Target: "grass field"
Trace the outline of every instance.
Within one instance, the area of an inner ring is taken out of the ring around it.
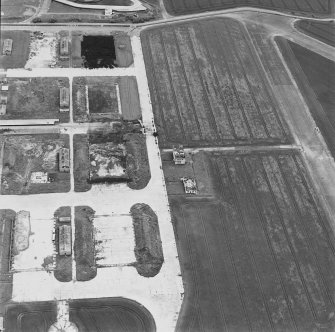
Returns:
[[[31,7],[38,7],[39,3],[39,0],[2,0],[1,3],[1,12],[4,12],[1,16],[1,20],[4,24],[5,22],[12,23],[19,22],[32,16],[35,12]]]
[[[246,6],[287,12],[302,13],[313,16],[324,15],[331,14],[331,0],[164,0],[165,7],[168,12],[173,15],[180,15],[200,12],[214,10],[233,8]]]
[[[44,332],[48,331],[49,327],[55,322],[57,317],[56,302],[28,302],[26,303],[13,303],[7,306],[6,310],[5,321],[5,330],[15,332]]]
[[[70,304],[70,321],[73,321],[81,332],[105,332],[109,331],[126,332],[152,332],[156,331],[155,323],[149,311],[142,305],[124,298],[105,298],[101,299],[72,300]]]
[[[90,113],[118,113],[118,99],[116,85],[111,85],[109,86],[104,84],[95,85],[89,86],[88,93],[89,105],[89,109]]]
[[[87,281],[92,279],[96,276],[97,272],[95,261],[95,249],[94,228],[93,223],[94,211],[90,207],[86,206],[75,206],[75,230],[74,249],[74,253],[76,264],[76,279],[79,281]]]
[[[285,125],[259,63],[244,29],[237,21],[230,19],[218,19],[146,30],[141,36],[156,125],[160,138],[161,146],[168,147],[179,142],[188,146],[260,144],[287,143],[290,139]]]
[[[325,22],[309,21],[305,20],[301,20],[297,22],[295,26],[301,31],[311,36],[312,37],[317,39],[332,46],[335,46],[335,23]]]
[[[4,69],[23,68],[27,61],[29,56],[30,32],[26,31],[3,31],[1,28],[0,39],[1,43],[0,62],[0,68]],[[10,55],[2,55],[3,45],[3,39],[12,39],[13,43],[12,54]]]
[[[0,116],[0,120],[15,119],[49,119],[53,118],[58,119],[62,122],[69,122],[69,112],[60,112],[60,87],[69,87],[69,79],[60,77],[56,78],[37,78],[8,78],[8,83],[9,87],[8,94],[7,109],[5,115]]]
[[[11,300],[12,296],[12,283],[13,279],[12,274],[9,273],[10,268],[11,248],[11,239],[12,225],[15,219],[16,214],[14,210],[10,210],[0,209],[0,230],[1,228],[0,237],[1,248],[0,255],[0,314],[3,315],[4,313],[4,304]]]
[[[68,135],[50,134],[22,135],[3,136],[0,140],[0,146],[4,149],[2,165],[1,194],[3,195],[36,194],[54,192],[68,192],[70,189],[70,173],[60,173],[58,169],[58,152],[61,147],[65,147],[69,148],[69,140]],[[45,172],[52,176],[54,182],[44,183],[31,183],[31,172]]]
[[[137,133],[131,133],[126,135],[125,141],[127,154],[126,161],[127,173],[132,180],[126,184],[132,189],[139,190],[145,188],[151,179],[151,175],[145,136],[141,134]]]
[[[109,114],[104,117],[102,115],[100,120],[104,121],[110,119],[136,120],[141,118],[141,112],[136,79],[135,77],[75,77],[73,80],[73,94],[74,120],[77,122],[90,122],[99,121],[98,116],[93,113],[98,113],[109,112]],[[88,88],[88,98],[85,94]],[[89,100],[89,105],[87,105],[87,98]],[[121,105],[117,104],[119,100]],[[119,108],[121,108],[121,113],[119,112]],[[120,98],[118,101],[118,93]]]
[[[114,36],[114,43],[115,47],[116,57],[115,63],[120,67],[129,67],[133,62],[133,56],[130,38],[127,34],[119,33]]]
[[[282,38],[277,38],[277,41],[289,67],[294,76],[310,110],[310,111],[326,142],[331,153],[335,158],[335,68],[335,63],[299,45]]]
[[[89,152],[89,147],[88,136],[85,134],[75,134],[73,137],[74,159],[74,190],[77,192],[83,192],[87,191],[91,189],[92,185],[89,181],[89,171],[90,167]]]
[[[319,205],[318,198],[312,186],[301,158],[297,152],[286,152],[256,153],[205,153],[206,162],[202,164],[204,173],[197,172],[197,181],[201,181],[202,177],[210,176],[214,194],[213,198],[200,194],[195,197],[171,193],[168,186],[168,191],[185,289],[185,296],[176,331],[333,331],[335,324],[333,315],[335,296],[335,240],[328,221]],[[166,169],[167,160],[162,166]]]

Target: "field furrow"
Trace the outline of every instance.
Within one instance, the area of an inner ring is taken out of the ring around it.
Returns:
[[[190,97],[192,98],[198,120],[202,128],[203,138],[210,141],[216,141],[218,137],[217,136],[216,123],[212,116],[207,93],[204,90],[201,78],[199,74],[199,69],[197,65],[189,38],[185,27],[174,29],[175,37],[175,44],[180,53],[181,59],[183,63],[186,76],[190,91]]]
[[[290,140],[287,133],[286,127],[278,112],[277,103],[269,90],[263,70],[241,25],[236,21],[229,19],[218,19],[196,23],[180,24],[164,28],[152,28],[145,31],[142,38],[149,43],[149,47],[143,47],[145,54],[149,52],[145,58],[148,76],[156,79],[149,81],[149,87],[152,95],[154,116],[159,126],[158,131],[162,138],[159,141],[162,146],[168,147],[178,142],[186,146],[210,146],[252,144],[266,144],[285,143]],[[169,119],[166,123],[169,127],[168,132],[164,124],[164,119]]]
[[[187,286],[182,313],[179,318],[178,331],[222,331],[226,327],[228,331],[303,331],[310,332],[322,329],[330,332],[335,324],[331,314],[334,307],[334,286],[335,264],[333,252],[334,236],[328,229],[330,225],[315,197],[315,193],[298,153],[292,150],[287,152],[259,152],[255,153],[235,152],[199,152],[203,157],[191,157],[193,165],[202,160],[203,174],[197,166],[196,180],[200,182],[203,177],[211,176],[214,187],[213,199],[201,194],[209,191],[199,185],[199,193],[197,197],[171,193],[167,185],[173,216],[183,275]],[[163,170],[169,174],[168,182],[172,180],[169,163],[167,159],[163,164]],[[194,315],[197,311],[202,325],[197,324]]]
[[[214,70],[218,78],[219,82],[219,86],[225,99],[226,104],[229,112],[231,116],[235,131],[236,131],[238,139],[245,140],[252,136],[251,130],[242,108],[232,75],[228,69],[226,59],[223,53],[223,47],[218,36],[218,32],[214,29],[214,33],[212,36],[209,32],[211,27],[206,27],[204,24],[203,29],[205,34],[208,35],[207,42],[208,48],[208,52],[211,54],[214,66]],[[216,48],[219,51],[215,52]]]
[[[285,136],[285,131],[277,113],[275,104],[271,97],[263,77],[259,73],[260,68],[255,58],[256,56],[245,39],[243,31],[237,26],[235,31],[234,29],[231,34],[235,49],[238,50],[241,61],[244,65],[246,76],[249,83],[249,87],[252,92],[251,94],[257,107],[263,118],[263,122],[267,129],[268,136],[275,138],[276,137]]]
[[[206,93],[212,98],[209,98],[210,107],[213,114],[213,118],[218,125],[217,128],[222,139],[232,139],[235,134],[232,121],[228,112],[225,102],[218,85],[218,81],[208,50],[204,44],[204,37],[199,30],[199,26],[195,29],[190,29],[188,30],[191,41],[193,45],[193,49],[195,53],[195,57],[198,64],[198,69],[200,67],[203,84],[206,88]]]
[[[241,7],[245,6],[258,8],[262,8],[276,11],[302,13],[306,15],[314,16],[315,14],[320,15],[327,15],[331,14],[331,0],[164,0],[165,7],[170,14],[175,15],[179,15],[203,12],[206,11]]]
[[[152,66],[156,67],[158,71],[151,71],[155,78],[154,84],[159,102],[159,109],[157,110],[164,119],[165,124],[164,128],[167,128],[171,137],[184,139],[183,125],[177,109],[178,105],[177,104],[176,95],[169,72],[168,72],[164,50],[160,41],[160,36],[156,34],[149,36],[148,44],[150,47],[150,52],[149,54],[152,61]],[[178,119],[180,121],[174,121]]]
[[[196,141],[202,139],[202,133],[208,128],[203,128],[199,123],[195,110],[194,102],[190,92],[189,86],[180,54],[176,48],[171,47],[171,44],[166,43],[164,39],[174,38],[173,32],[163,31],[161,37],[162,43],[166,58],[166,62],[168,66],[166,69],[170,74],[171,80],[175,92],[176,104],[176,110],[178,114],[185,132],[191,141]]]

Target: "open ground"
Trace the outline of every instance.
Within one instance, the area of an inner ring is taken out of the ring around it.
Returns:
[[[35,14],[40,3],[40,0],[2,0],[1,3],[1,11],[3,14],[1,17],[2,22],[6,22],[13,23],[22,21],[31,17]]]
[[[23,68],[26,63],[28,59],[29,54],[30,36],[30,32],[26,31],[4,31],[2,28],[0,32],[1,42],[0,64],[0,68],[6,69],[13,68]],[[13,45],[12,54],[9,56],[2,54],[3,49],[3,39],[13,39]]]
[[[79,329],[83,332],[113,331],[124,332],[156,332],[156,327],[153,318],[149,311],[139,303],[123,298],[103,298],[101,299],[96,299],[74,300],[69,302],[69,315],[70,321],[74,322]],[[56,321],[57,313],[56,302],[47,302],[13,303],[7,306],[5,315],[6,321],[5,326],[6,330],[13,332],[45,332],[49,330],[50,325]]]
[[[318,196],[311,183],[301,157],[297,152],[248,154],[244,151],[234,154],[210,153],[203,157],[190,156],[185,171],[196,178],[200,195],[195,198],[184,196],[179,180],[182,170],[173,171],[171,165],[167,187],[169,191],[176,233],[186,286],[186,297],[177,330],[207,331],[212,330],[261,330],[270,331],[278,329],[294,331],[330,330],[334,328],[334,240],[330,222],[321,206],[322,195]],[[196,99],[200,114],[197,125],[209,130],[209,136],[199,144],[191,144],[186,140],[175,140],[190,145],[234,145],[229,140],[253,145],[250,133],[256,134],[258,144],[288,143],[292,140],[280,113],[288,105],[287,112],[298,113],[309,125],[306,131],[314,128],[304,111],[301,101],[295,97],[296,91],[266,32],[255,42],[256,48],[246,51],[244,57],[239,52],[250,47],[246,33],[240,25],[228,18],[225,23],[216,23],[218,32],[225,31],[225,45],[233,45],[215,66],[208,63],[208,50],[203,47],[192,51],[192,43],[197,40],[194,36],[202,32],[198,25],[179,26],[157,33],[153,30],[147,31],[155,41],[157,58],[166,56],[158,51],[167,48],[172,59],[174,54],[179,68],[181,62],[197,64],[182,72],[185,81],[192,69],[197,81],[190,82],[187,100]],[[137,192],[122,184],[114,186],[96,185],[88,193],[78,193],[38,195],[33,197],[15,196],[15,202],[4,195],[2,201],[7,208],[32,210],[34,218],[46,218],[60,205],[88,205],[103,215],[127,214],[135,203],[146,202],[158,216],[165,261],[159,274],[151,280],[141,278],[132,267],[100,269],[96,278],[88,282],[71,282],[67,286],[58,282],[44,271],[25,272],[14,275],[13,301],[35,301],[84,297],[125,296],[143,303],[153,314],[158,330],[173,330],[180,305],[182,288],[176,278],[178,267],[168,207],[161,177],[159,154],[156,141],[151,135],[152,115],[139,38],[134,36],[132,40],[135,54],[135,65],[126,73],[135,72],[137,77],[144,122],[149,130],[146,139],[152,176],[148,186]],[[235,82],[234,98],[242,100],[238,106],[245,105],[247,111],[242,120],[235,122],[213,120],[209,110],[220,109],[214,116],[224,114],[228,118],[226,104],[218,91],[212,94],[217,99],[208,101],[209,92],[215,89],[208,84],[223,65],[242,68],[234,78],[225,76],[226,82]],[[163,132],[172,125],[158,127],[162,146],[170,146],[175,142]],[[60,128],[70,131],[70,143],[74,132],[83,134],[85,126],[73,128],[71,124]],[[277,105],[270,88],[274,85],[278,88],[273,90],[276,97],[284,90],[288,97]],[[249,133],[245,141],[238,136],[229,136],[236,127]],[[187,53],[176,43],[168,44],[166,35],[182,40]],[[225,141],[215,132],[223,123],[229,139]],[[200,65],[207,67],[213,70],[206,79],[200,76]],[[170,72],[170,84],[177,82],[186,89],[188,82],[177,80]],[[259,37],[257,28],[248,30],[252,38]],[[191,132],[196,135],[200,130],[191,123]],[[169,85],[165,83],[165,90],[161,93],[164,102],[170,97],[163,96]],[[155,119],[159,124],[160,114],[155,112]],[[304,126],[300,126],[293,136],[298,135]],[[208,43],[202,38],[196,45]],[[186,113],[184,119],[196,117]],[[317,170],[313,176],[317,178],[321,172]],[[102,328],[94,325],[89,331]],[[267,60],[259,63],[258,56]],[[196,58],[189,55],[198,51]],[[166,114],[170,114],[172,108],[167,108]],[[26,280],[32,280],[28,289]],[[263,110],[258,103],[267,105]],[[171,120],[173,124],[183,121]],[[244,145],[240,150],[250,148]],[[319,163],[325,165],[323,158]],[[91,320],[84,324],[90,326]],[[216,38],[211,44],[218,43]]]
[[[8,78],[7,82],[9,87],[7,95],[7,107],[5,115],[0,115],[0,120],[38,119],[58,119],[62,122],[69,122],[69,112],[60,112],[60,88],[65,87],[69,88],[69,79],[64,77],[46,78],[35,77],[37,78]]]
[[[52,273],[44,271],[25,271],[14,275],[12,300],[18,302],[51,301],[55,299],[114,297],[120,296],[132,299],[144,305],[152,313],[158,330],[174,330],[182,299],[182,284],[176,248],[162,172],[160,165],[159,151],[156,140],[152,135],[153,129],[153,118],[139,36],[132,36],[132,43],[134,54],[134,67],[124,69],[126,76],[135,76],[138,83],[138,93],[142,112],[141,116],[148,132],[139,143],[148,147],[148,158],[151,176],[150,181],[137,190],[130,189],[126,183],[93,185],[90,191],[82,193],[73,192],[74,186],[66,195],[53,193],[32,195],[16,195],[14,199],[7,195],[3,195],[1,201],[4,206],[15,207],[15,210],[29,210],[32,218],[48,220],[53,218],[54,211],[61,206],[71,206],[74,221],[74,206],[89,206],[99,215],[120,215],[129,214],[132,206],[139,203],[148,204],[156,215],[161,235],[162,247],[164,254],[164,262],[159,272],[155,277],[149,278],[141,276],[133,266],[111,266],[99,268],[94,279],[84,282],[77,280],[75,265],[73,265],[72,281],[64,283],[57,280]],[[95,128],[101,124],[76,124],[71,122],[67,124],[61,124],[54,127],[34,128],[37,132],[56,131],[67,132],[71,146],[74,134],[87,134],[90,127]],[[123,72],[119,68],[115,69],[90,71],[77,68],[72,73],[69,69],[66,75],[72,78],[75,71],[81,75],[97,76],[93,73],[115,76]],[[19,70],[15,71],[30,76],[38,72],[42,76],[43,72],[36,69],[30,71]],[[135,155],[140,150],[136,143],[132,148]],[[58,72],[50,68],[50,74]],[[71,163],[71,176],[73,173],[73,163]],[[30,127],[26,127],[25,131],[29,131]],[[30,287],[26,287],[28,279]],[[73,156],[71,151],[71,161]]]
[[[176,331],[268,331],[281,330],[296,331],[333,330],[335,325],[334,316],[334,300],[335,242],[332,219],[334,208],[334,192],[332,187],[324,183],[333,176],[334,160],[330,158],[322,137],[318,135],[308,107],[313,107],[311,103],[305,104],[272,39],[279,32],[316,50],[320,42],[313,42],[295,31],[290,31],[292,24],[285,27],[283,18],[247,13],[246,26],[253,43],[249,56],[255,51],[255,59],[261,59],[260,67],[265,73],[265,83],[278,101],[277,114],[285,114],[295,141],[301,145],[302,155],[296,150],[281,153],[278,146],[273,147],[274,152],[258,151],[249,146],[226,148],[216,148],[211,140],[207,147],[194,143],[195,148],[185,149],[195,153],[186,158],[186,166],[174,166],[170,157],[163,153],[163,168],[173,216],[174,226],[185,285],[185,298]],[[176,85],[180,76],[189,77],[186,69],[181,76],[182,69],[165,72],[162,68],[185,64],[185,46],[189,43],[186,38],[178,45],[176,41],[186,29],[190,33],[192,23],[182,30],[182,25],[147,30],[143,35],[143,47],[147,56],[148,77],[152,80],[150,85],[161,147],[171,147],[171,143],[166,145],[166,128],[171,129],[175,123],[181,124],[183,118],[160,125],[166,114],[174,114],[178,98],[192,94],[179,87],[167,95],[171,80]],[[180,179],[183,175],[196,178],[199,196],[185,195]],[[328,59],[332,58],[331,47],[322,47],[319,52],[326,55]],[[200,149],[218,151],[199,156],[195,151]],[[328,196],[322,196],[319,186],[320,179]],[[162,64],[156,71],[151,70],[154,62]],[[207,121],[203,116],[199,121],[199,129]],[[191,146],[188,142],[176,138],[175,142]],[[231,47],[235,44],[231,40],[223,45]],[[233,23],[219,31],[229,31]],[[165,90],[158,90],[163,79]],[[204,65],[204,56],[201,63],[203,69],[212,67]],[[215,52],[209,52],[207,58],[214,57]],[[160,112],[169,101],[171,106]],[[198,70],[194,67],[193,76],[197,76]],[[192,91],[192,81],[189,81],[189,91]],[[200,104],[197,98],[194,108]],[[323,62],[315,61],[316,67]]]
[[[289,0],[291,1],[283,0],[210,0],[164,0],[164,3],[168,12],[175,15],[181,15],[191,13],[196,13],[204,11],[224,9],[240,7],[253,7],[295,13],[303,14],[315,16],[331,14],[331,0]]]
[[[99,114],[102,120],[107,118],[116,120],[120,119],[129,120],[141,119],[141,112],[137,84],[135,77],[109,77],[74,77],[72,93],[74,114],[74,121],[79,122],[90,122],[97,121]]]
[[[58,151],[63,147],[69,148],[69,140],[68,135],[56,134],[42,134],[40,135],[10,135],[2,136],[0,141],[2,153],[1,168],[1,195],[8,195],[31,194],[37,194],[53,192],[66,192],[70,190],[70,174],[59,172]],[[53,178],[47,183],[37,183],[32,180],[32,172],[40,172],[47,173]]]
[[[142,39],[157,130],[160,137],[160,146],[167,147],[179,143],[189,146],[218,145],[236,145],[286,143],[290,141],[290,136],[279,111],[277,103],[267,85],[263,72],[251,46],[243,26],[235,20],[221,19],[201,21],[178,25],[172,25],[163,29],[159,28],[149,29],[142,34]]]
[[[83,57],[85,50],[82,46],[84,37],[88,36],[92,38],[94,44],[90,46],[90,51],[101,52],[103,49],[103,45],[99,45],[93,40],[100,38],[109,37],[113,39],[109,46],[115,53],[115,57],[114,64],[119,67],[128,67],[132,65],[133,61],[133,56],[131,46],[130,37],[121,31],[97,31],[90,29],[82,31],[67,30],[65,26],[63,30],[51,31],[47,28],[42,28],[32,31],[8,31],[1,29],[1,40],[8,38],[13,40],[13,47],[11,55],[3,55],[2,52],[3,43],[1,43],[0,64],[0,68],[6,69],[21,68],[47,68],[51,67],[70,68],[76,68],[84,66]],[[59,44],[61,36],[69,39],[69,54],[64,57],[60,57],[60,49]]]
[[[199,195],[194,197],[176,192],[169,182],[175,182],[178,176],[166,178],[185,287],[185,298],[176,331],[263,331],[277,330],[298,331],[332,330],[335,326],[334,311],[335,240],[329,222],[321,209],[300,155],[294,151],[289,152],[253,153],[235,152],[231,153],[217,152],[207,153],[203,156],[191,155],[196,180],[207,186],[207,190],[199,189]],[[170,169],[172,161],[167,160],[162,162],[164,171]],[[212,197],[206,195],[210,190]],[[210,181],[202,180],[209,177]]]

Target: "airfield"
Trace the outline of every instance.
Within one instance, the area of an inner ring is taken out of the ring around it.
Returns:
[[[115,15],[107,23],[100,9],[71,6],[66,1],[45,3],[29,18],[25,12],[23,24],[8,23],[2,27],[1,38],[13,38],[13,56],[0,55],[1,80],[2,105],[6,99],[6,115],[0,115],[1,247],[0,312],[6,331],[47,331],[63,324],[71,331],[236,331],[333,331],[335,324],[335,226],[332,220],[335,215],[333,117],[334,93],[331,77],[335,75],[333,39],[334,23],[329,19],[335,9],[329,0],[277,1],[244,1],[149,1],[145,16],[158,6],[161,10],[155,21],[136,23],[137,17],[124,14],[120,25]],[[65,24],[68,16],[60,17],[67,6],[87,23]],[[183,145],[185,164],[176,165],[173,158],[174,147]],[[187,194],[182,178],[194,179],[197,194]],[[65,149],[70,159],[61,162],[60,155]],[[58,21],[43,25],[51,16]],[[62,171],[62,162],[68,170]]]

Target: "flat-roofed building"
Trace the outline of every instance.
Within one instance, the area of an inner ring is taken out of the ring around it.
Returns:
[[[69,41],[68,37],[61,37],[59,46],[60,48],[60,58],[63,59],[68,59],[69,57]]]
[[[59,217],[58,220],[60,222],[68,222],[66,223],[71,222],[71,216],[61,216],[63,217]]]
[[[61,87],[60,90],[60,111],[63,112],[69,111],[70,99],[69,88],[65,87]]]
[[[63,256],[66,255],[71,255],[72,251],[71,231],[71,226],[69,225],[62,225],[57,229],[59,229],[58,246],[59,248],[58,253]]]
[[[3,43],[2,54],[5,55],[10,55],[12,54],[13,40],[11,39],[4,39]]]
[[[68,148],[61,148],[59,151],[59,171],[62,172],[70,172],[70,153]]]

